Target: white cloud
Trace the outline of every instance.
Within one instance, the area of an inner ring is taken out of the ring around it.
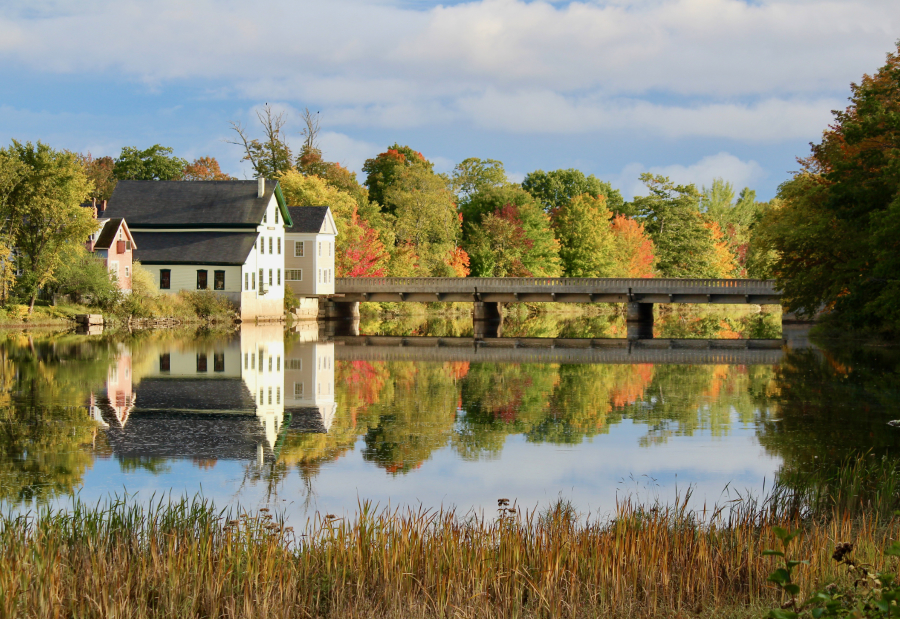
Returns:
[[[648,168],[639,163],[632,163],[625,166],[614,185],[622,188],[623,195],[629,200],[636,195],[646,195],[646,189],[639,179],[640,173],[647,172],[667,176],[676,184],[693,184],[698,188],[711,185],[714,179],[721,178],[730,183],[738,190],[744,187],[752,187],[765,178],[767,174],[760,164],[753,160],[744,161],[726,152],[721,152],[717,154],[704,157],[692,165],[655,166]]]
[[[320,136],[319,143],[325,159],[329,161],[335,161],[352,171],[359,172],[366,159],[375,157],[382,150],[376,145],[369,142],[354,139],[342,133],[330,132],[323,132]],[[361,182],[365,180],[362,178],[357,179]]]

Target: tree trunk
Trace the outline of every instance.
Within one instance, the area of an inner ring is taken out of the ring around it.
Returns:
[[[33,312],[33,310],[35,303],[37,295],[37,292],[36,292],[32,294],[29,306],[28,313],[30,316]]]

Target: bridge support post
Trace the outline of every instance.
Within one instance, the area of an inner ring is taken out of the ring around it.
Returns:
[[[491,337],[499,337],[502,321],[502,313],[499,302],[475,302],[473,305],[473,333],[476,338]]]
[[[358,321],[360,316],[358,302],[337,302],[331,299],[325,298],[320,298],[318,319],[323,320],[341,320]]]
[[[653,339],[653,326],[654,322],[653,307],[653,303],[628,302],[626,305],[626,317],[627,335],[628,339]]]

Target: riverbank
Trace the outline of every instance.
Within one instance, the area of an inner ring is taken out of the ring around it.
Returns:
[[[46,510],[30,517],[0,516],[0,612],[6,617],[80,616],[183,617],[492,617],[758,617],[785,601],[766,579],[780,561],[762,552],[779,546],[779,526],[800,532],[789,557],[810,561],[795,570],[795,580],[805,594],[833,582],[840,589],[852,590],[854,575],[831,557],[837,542],[852,541],[855,561],[895,570],[881,552],[900,532],[893,481],[897,466],[863,456],[826,475],[779,485],[763,502],[746,497],[721,508],[692,511],[688,494],[671,506],[620,501],[614,513],[600,520],[575,513],[564,500],[536,512],[524,512],[512,501],[499,498],[497,514],[466,514],[452,510],[379,510],[363,501],[350,519],[320,514],[295,531],[266,509],[221,511],[199,498],[141,506],[126,499],[93,506],[77,503],[66,512]]]

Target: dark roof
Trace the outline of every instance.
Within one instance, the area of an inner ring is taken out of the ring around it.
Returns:
[[[225,265],[242,265],[253,248],[257,237],[257,232],[131,232],[136,245],[134,259],[146,264],[202,264]]]
[[[289,206],[288,208],[294,226],[285,228],[285,233],[318,233],[322,227],[328,210],[328,206]]]
[[[108,249],[111,245],[120,226],[123,220],[122,218],[111,218],[104,225],[94,246],[95,249]]]
[[[290,420],[288,426],[291,430],[295,430],[304,433],[327,433],[321,413],[317,407],[288,407],[286,406],[284,410],[286,419],[290,415]]]
[[[137,385],[135,401],[139,411],[242,411],[255,412],[256,404],[245,383],[239,378],[216,378],[211,371],[209,377],[186,378],[182,377],[162,378],[145,378]]]
[[[257,197],[258,189],[257,180],[235,181],[133,181],[125,180],[118,182],[103,216],[125,218],[132,229],[142,227],[200,226],[205,225],[247,227],[259,225],[277,184],[276,180],[265,180],[265,192],[262,198]]]

